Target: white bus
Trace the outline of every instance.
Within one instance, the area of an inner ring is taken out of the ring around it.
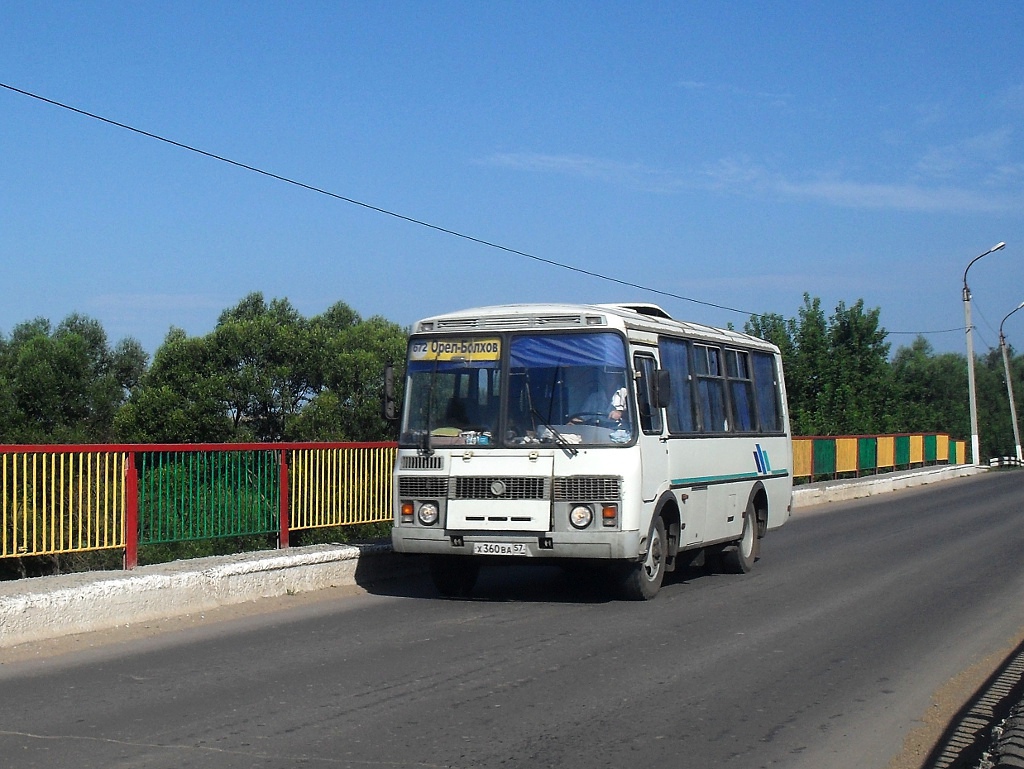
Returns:
[[[429,554],[432,579],[442,595],[466,595],[473,589],[481,562],[499,557],[551,559],[572,567],[581,560],[607,563],[629,599],[653,599],[666,573],[710,555],[729,572],[749,572],[759,554],[759,538],[788,519],[792,496],[792,451],[781,358],[777,347],[752,336],[671,319],[661,308],[651,304],[597,305],[520,304],[479,308],[427,318],[416,323],[409,341],[394,488],[394,551]]]

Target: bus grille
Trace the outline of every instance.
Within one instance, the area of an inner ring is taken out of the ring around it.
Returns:
[[[540,477],[485,477],[461,476],[455,478],[455,487],[451,499],[466,499],[543,500],[549,497],[547,479]]]
[[[583,500],[606,501],[614,501],[620,498],[622,481],[621,477],[607,476],[582,476],[580,477],[560,477],[554,479],[554,497],[556,501],[579,501]]]
[[[414,456],[406,455],[401,458],[401,469],[406,470],[440,470],[443,466],[443,462],[442,457],[437,455],[427,456]]]
[[[448,497],[448,478],[435,476],[418,477],[414,476],[400,476],[399,481],[399,496],[404,499],[414,498],[419,499],[427,498],[436,499],[442,499]]]

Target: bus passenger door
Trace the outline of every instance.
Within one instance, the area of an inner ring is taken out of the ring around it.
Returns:
[[[654,392],[655,373],[657,369],[657,361],[652,355],[644,353],[636,353],[633,358],[636,374],[637,410],[639,419],[637,444],[641,454],[641,484],[642,496],[645,503],[655,502],[668,477],[668,444],[664,435],[664,422],[661,409],[657,407]]]

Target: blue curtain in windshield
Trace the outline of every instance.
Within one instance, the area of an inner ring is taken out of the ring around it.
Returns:
[[[625,351],[622,338],[614,333],[606,332],[589,334],[549,334],[534,336],[517,336],[512,341],[510,352],[510,363],[513,368],[531,368],[608,365],[626,367]]]

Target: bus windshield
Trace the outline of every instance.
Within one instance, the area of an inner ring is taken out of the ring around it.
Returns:
[[[476,445],[480,446],[573,445],[620,445],[632,442],[634,419],[624,339],[614,332],[518,334],[503,339],[461,338],[415,338],[410,342],[405,405],[399,442],[408,446]]]

